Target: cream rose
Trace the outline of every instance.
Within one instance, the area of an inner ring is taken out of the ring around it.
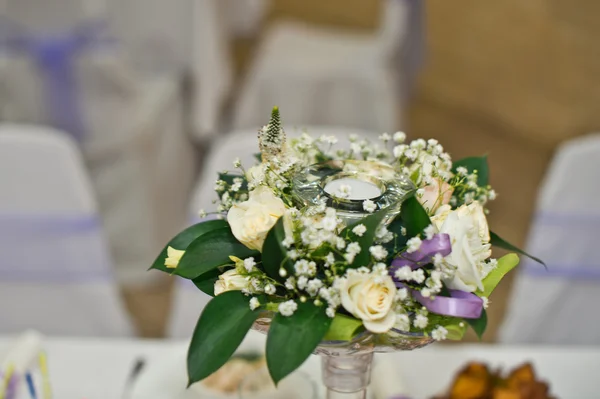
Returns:
[[[432,223],[436,226],[439,232],[448,234],[451,240],[452,250],[451,254],[444,258],[445,262],[455,270],[454,277],[443,280],[448,288],[468,292],[472,292],[478,289],[483,289],[482,279],[486,277],[483,266],[485,260],[491,256],[491,250],[489,230],[483,208],[477,201],[467,205],[463,205],[452,212],[449,205],[443,205],[437,210],[436,215],[431,218]]]
[[[281,199],[274,194],[272,190],[264,186],[259,186],[251,192],[247,201],[233,205],[227,214],[227,220],[236,239],[249,248],[261,251],[267,234],[276,222],[279,217],[283,216],[286,211],[285,205]]]
[[[349,275],[341,288],[341,299],[343,307],[354,316],[362,320],[366,329],[375,333],[384,333],[390,330],[394,326],[396,319],[396,314],[392,311],[393,303],[396,293],[396,288],[392,279],[390,276],[376,276],[372,274],[364,274],[354,273]]]
[[[428,212],[430,214],[434,214],[437,209],[441,206],[449,203],[454,189],[451,185],[438,176],[437,178],[433,178],[432,182],[423,188],[424,192],[422,196],[418,197],[419,201]]]
[[[218,280],[215,282],[214,291],[215,296],[228,291],[239,290],[250,288],[250,284],[248,278],[239,274],[236,269],[232,269],[227,271],[220,275]]]

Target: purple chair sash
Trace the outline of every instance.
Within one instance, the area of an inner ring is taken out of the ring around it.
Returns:
[[[80,104],[78,84],[76,77],[74,65],[75,58],[84,51],[96,46],[114,42],[105,38],[106,24],[103,20],[93,20],[84,23],[72,30],[53,35],[34,35],[26,32],[22,29],[6,23],[5,44],[9,51],[29,54],[34,60],[41,74],[44,88],[44,101],[48,115],[53,126],[69,133],[79,142],[83,140],[86,129]]]

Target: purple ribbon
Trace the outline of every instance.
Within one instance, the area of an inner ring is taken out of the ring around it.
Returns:
[[[476,319],[480,317],[483,307],[483,300],[474,294],[457,290],[449,290],[450,297],[436,296],[434,299],[425,297],[418,291],[411,289],[412,296],[430,311],[437,314],[463,318],[467,318]],[[445,257],[452,253],[450,237],[448,234],[436,234],[431,239],[422,241],[420,248],[416,251],[411,253],[406,252],[402,253],[399,257],[393,260],[391,270],[392,274],[401,267],[409,266],[413,271],[432,262],[432,258],[438,253]],[[395,279],[397,288],[406,288],[405,284]]]
[[[448,234],[436,234],[431,239],[422,241],[420,248],[416,251],[411,253],[405,252],[392,261],[392,270],[395,271],[400,267],[409,266],[414,270],[431,262],[433,257],[438,253],[445,257],[449,255],[452,251],[450,237]]]
[[[35,61],[40,71],[43,80],[45,103],[52,125],[71,134],[78,142],[82,141],[86,130],[82,112],[80,106],[79,93],[74,65],[75,58],[83,51],[92,46],[108,42],[102,35],[106,28],[104,21],[96,20],[85,23],[69,32],[53,36],[24,34],[20,33],[9,37],[6,41],[7,46],[10,50],[29,53]],[[18,31],[23,29],[12,29]]]
[[[436,296],[435,299],[423,297],[421,293],[413,289],[413,297],[430,311],[437,314],[463,318],[476,319],[480,317],[483,309],[483,300],[474,294],[457,290],[449,290],[451,297]]]

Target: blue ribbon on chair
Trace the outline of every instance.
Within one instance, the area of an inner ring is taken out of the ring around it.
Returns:
[[[28,53],[35,60],[42,77],[44,88],[44,99],[47,112],[53,126],[69,133],[78,141],[82,141],[86,131],[83,115],[80,105],[79,92],[74,63],[76,57],[82,52],[92,47],[114,42],[105,38],[106,24],[104,20],[91,20],[69,31],[56,35],[34,35],[26,32],[21,28],[8,29],[6,44],[9,51]]]

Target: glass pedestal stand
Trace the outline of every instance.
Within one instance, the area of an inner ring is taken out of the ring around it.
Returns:
[[[315,353],[322,356],[322,376],[323,382],[327,389],[327,399],[366,399],[367,389],[370,383],[372,365],[374,353],[381,352],[391,352],[418,349],[433,342],[432,338],[420,334],[403,332],[393,329],[385,334],[374,334],[367,332],[360,334],[351,341],[324,341],[316,348]],[[253,325],[253,329],[266,334],[270,325],[271,317],[266,316],[258,319]]]

